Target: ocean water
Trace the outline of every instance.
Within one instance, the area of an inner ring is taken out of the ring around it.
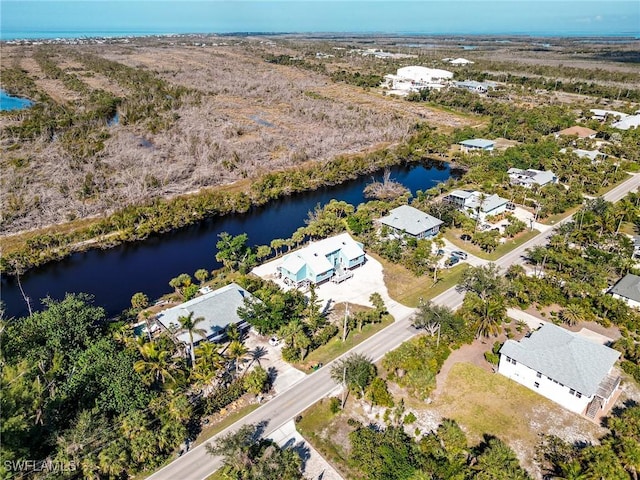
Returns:
[[[202,0],[198,1],[164,0],[83,0],[71,1],[49,0],[2,0],[2,14],[0,18],[0,40],[25,39],[201,33],[362,33],[436,35],[498,35],[502,34],[542,36],[626,36],[640,38],[640,9],[637,1],[613,0],[535,0],[450,0],[446,1],[416,0],[412,1],[316,0],[293,1],[263,0]]]

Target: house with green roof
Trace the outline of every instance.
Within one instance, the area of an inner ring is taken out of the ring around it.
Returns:
[[[501,348],[498,372],[547,398],[576,413],[595,418],[599,411],[608,408],[614,395],[620,384],[620,377],[616,375],[613,366],[620,356],[620,352],[587,339],[580,335],[550,323],[546,323],[521,341],[507,340]]]

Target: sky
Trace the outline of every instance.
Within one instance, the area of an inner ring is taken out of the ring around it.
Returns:
[[[169,33],[299,32],[304,33],[333,32],[455,35],[476,34],[522,34],[556,36],[640,36],[640,2],[617,0],[438,0],[389,1],[385,0],[297,0],[199,0],[91,0],[71,1],[49,0],[0,0],[0,39],[5,40],[16,38],[45,38],[101,35]]]

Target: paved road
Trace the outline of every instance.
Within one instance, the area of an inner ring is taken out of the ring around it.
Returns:
[[[228,431],[234,431],[242,425],[265,423],[264,435],[267,436],[332,391],[336,385],[330,377],[331,363],[316,372],[304,378],[293,386],[224,431],[221,435]],[[157,480],[204,480],[221,466],[220,460],[212,458],[206,451],[203,443],[155,473],[148,479]],[[409,315],[404,308],[393,324],[354,348],[345,355],[355,352],[365,354],[377,361],[387,352],[394,349],[417,333],[411,326]],[[551,230],[530,240],[513,251],[508,253],[495,262],[500,268],[505,268],[514,263],[522,263],[522,255],[526,249],[536,245],[544,245],[552,234]],[[630,191],[637,189],[640,184],[640,175],[635,175],[603,196],[606,200],[616,201],[623,197]],[[434,303],[456,309],[462,302],[463,295],[452,288],[433,299]],[[569,221],[571,217],[562,220],[559,224]],[[389,309],[393,315],[394,306]]]

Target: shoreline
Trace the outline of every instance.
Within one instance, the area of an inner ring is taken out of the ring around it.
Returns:
[[[224,210],[206,211],[203,215],[187,216],[184,223],[159,230],[145,229],[145,234],[137,236],[135,231],[143,225],[138,223],[134,231],[130,231],[130,227],[105,232],[99,235],[83,236],[83,233],[89,233],[102,222],[107,222],[123,212],[115,212],[108,215],[82,219],[79,227],[73,227],[68,223],[57,224],[0,237],[0,247],[4,254],[0,262],[0,272],[9,277],[15,277],[16,271],[21,275],[35,268],[63,260],[73,254],[98,249],[109,249],[125,243],[141,242],[153,235],[162,235],[206,221],[211,218],[247,213],[256,208],[267,206],[272,202],[298,194],[303,194],[327,187],[336,186],[393,166],[411,164],[419,165],[434,162],[448,165],[451,170],[462,170],[452,159],[438,157],[434,155],[423,155],[420,159],[396,158],[386,156],[379,161],[368,164],[363,168],[349,172],[338,181],[324,181],[319,184],[311,184],[304,188],[293,190],[283,189],[279,194],[265,198],[251,198],[252,191],[251,186],[272,174],[266,174],[248,183],[248,187],[235,191],[225,191],[224,189],[206,188],[194,193],[175,196],[170,199],[157,199],[158,202],[176,203],[186,199],[196,200],[210,196],[215,197],[225,203]],[[40,237],[66,236],[68,241],[50,247],[45,251],[41,250],[36,243],[31,248],[36,248],[36,253],[29,250],[31,241]],[[140,216],[145,217],[145,208],[152,208],[156,201],[147,204],[133,205],[131,209],[140,209]],[[32,258],[25,264],[13,265],[14,257],[19,263],[21,259]],[[13,239],[19,245],[7,251],[7,246]],[[277,172],[281,175],[285,176],[292,171],[290,169]],[[311,171],[319,165],[311,165],[303,171]],[[25,237],[17,240],[14,238],[21,235]],[[30,254],[37,255],[34,259]]]
[[[79,32],[37,32],[32,35],[20,36],[16,34],[9,34],[8,38],[0,38],[0,44],[13,44],[24,45],[45,43],[50,44],[125,42],[135,39],[210,38],[248,37],[248,36],[293,38],[315,38],[338,39],[369,38],[408,39],[413,38],[455,41],[466,41],[470,39],[491,40],[502,42],[512,39],[520,41],[542,39],[548,40],[575,41],[586,40],[591,41],[600,40],[604,43],[631,43],[640,41],[640,36],[633,32],[613,32],[608,34],[558,33],[497,33],[493,34],[483,33],[468,34],[462,33],[444,33],[394,32],[333,32],[329,31],[291,32],[242,31],[230,32],[190,32],[186,33],[116,32],[90,32],[86,34]]]

